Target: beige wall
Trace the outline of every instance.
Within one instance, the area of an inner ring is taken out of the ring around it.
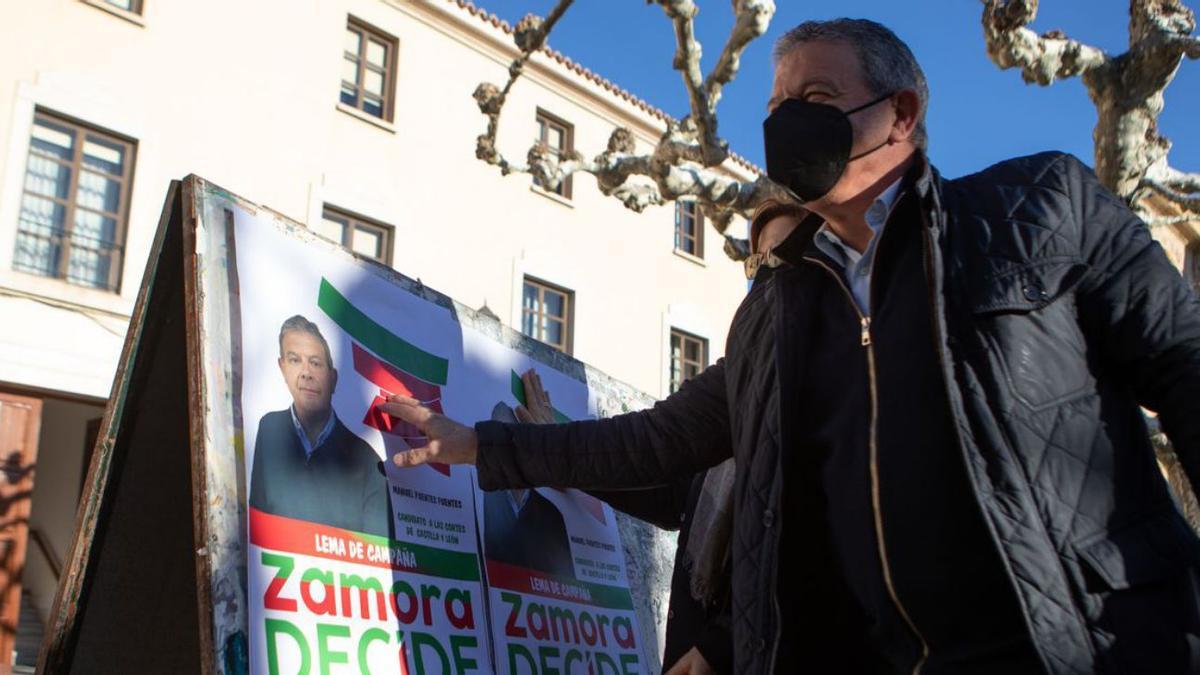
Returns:
[[[216,0],[200,3],[147,0],[143,25],[129,22],[79,0],[8,4],[1,12],[5,38],[0,44],[0,293],[33,294],[20,302],[20,325],[0,324],[0,380],[105,396],[121,340],[106,329],[129,314],[168,181],[192,172],[305,223],[319,219],[323,203],[334,204],[395,226],[394,267],[474,307],[487,303],[508,325],[519,325],[521,279],[526,273],[571,289],[576,293],[574,355],[653,395],[666,394],[668,330],[671,324],[709,339],[712,359],[722,354],[728,322],[746,287],[739,266],[725,257],[711,227],[702,264],[673,253],[673,210],[659,207],[638,215],[599,193],[591,176],[577,175],[570,203],[531,190],[528,176],[505,176],[474,158],[474,139],[485,127],[470,93],[483,79],[502,84],[512,50],[509,36],[448,0]],[[123,284],[119,296],[11,271],[12,248],[34,106],[47,108],[134,138],[138,148]],[[588,155],[599,153],[615,125],[631,126],[648,149],[662,122],[548,58],[537,57],[528,77],[516,84],[502,120],[501,147],[521,159],[535,134],[535,110],[540,107],[575,125],[575,146]],[[394,124],[376,125],[337,108],[342,42],[347,14],[395,35],[400,43]],[[77,378],[50,376],[59,356],[93,357]],[[67,305],[65,309],[38,306],[43,298]]]

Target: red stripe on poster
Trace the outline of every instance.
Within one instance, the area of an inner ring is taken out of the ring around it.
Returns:
[[[414,425],[384,412],[379,406],[386,402],[387,391],[381,390],[379,395],[374,398],[363,419],[364,425],[378,430],[403,442],[403,446],[397,447],[385,436],[384,440],[386,449],[389,455],[415,447],[421,447],[428,443],[428,438]],[[430,463],[425,465],[448,477],[452,474],[449,465],[440,463]]]
[[[249,508],[250,542],[262,548],[399,571],[422,572],[417,565],[415,555],[403,549],[393,549],[385,539],[366,536],[347,530],[279,516]]]
[[[486,562],[489,584],[494,587],[566,601],[585,604],[596,605],[589,588],[563,579],[550,576],[531,569],[490,560]]]
[[[354,369],[365,378],[381,388],[393,394],[400,394],[415,398],[436,412],[442,412],[440,400],[440,387],[423,381],[412,375],[372,355],[356,342],[352,342],[352,350]]]

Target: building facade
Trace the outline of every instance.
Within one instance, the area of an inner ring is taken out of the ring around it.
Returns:
[[[474,307],[487,307],[500,321],[565,351],[652,395],[664,396],[724,351],[725,330],[746,288],[741,266],[724,256],[721,239],[689,203],[635,213],[600,193],[590,175],[578,175],[551,192],[525,176],[505,176],[475,158],[475,140],[487,123],[470,95],[483,80],[502,85],[515,52],[510,26],[465,2],[453,0],[288,0],[177,2],[161,0],[43,0],[0,8],[0,289],[0,435],[13,451],[5,456],[4,596],[0,596],[0,660],[13,648],[20,664],[36,658],[36,630],[50,610],[61,562],[69,550],[80,489],[169,181],[194,173],[304,224]],[[537,53],[512,91],[501,120],[500,147],[507,156],[522,157],[535,139],[557,152],[599,153],[618,125],[632,129],[641,152],[652,148],[668,117],[554,51]],[[723,167],[732,176],[752,179],[755,168],[735,158]]]

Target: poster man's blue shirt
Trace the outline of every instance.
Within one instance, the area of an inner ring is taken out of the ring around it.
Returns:
[[[294,405],[290,407],[292,421],[297,435],[306,454],[306,458],[310,458],[315,450],[323,444],[328,438],[334,429],[336,421],[336,415],[331,408],[328,419],[318,436],[315,443],[310,442],[309,438],[302,425],[296,413]]]

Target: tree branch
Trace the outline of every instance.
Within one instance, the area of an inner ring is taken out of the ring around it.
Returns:
[[[1200,192],[1185,192],[1178,189],[1169,184],[1149,179],[1144,179],[1143,186],[1165,197],[1172,203],[1185,211],[1191,212],[1193,218],[1200,216]]]
[[[1200,215],[1200,174],[1180,171],[1169,166],[1164,159],[1149,168],[1140,183],[1139,196],[1149,191],[1160,195],[1186,213],[1190,213],[1193,219]]]
[[[708,95],[707,102],[707,110],[713,115],[722,95],[723,86],[734,79],[740,67],[740,57],[749,43],[766,32],[775,9],[773,0],[734,0],[735,25],[712,71],[706,79],[704,85]]]
[[[1165,183],[1171,188],[1183,193],[1189,193],[1195,195],[1200,195],[1200,173],[1189,173],[1180,171],[1165,165],[1159,171],[1159,175]]]
[[[694,34],[694,17],[699,11],[692,0],[656,0],[674,25],[677,48],[673,62],[673,68],[680,71],[688,95],[691,115],[682,122],[683,129],[694,128],[699,147],[701,163],[709,167],[719,165],[728,157],[727,144],[717,136],[717,121],[714,110],[710,109],[708,92],[702,75],[700,63],[702,49]]]
[[[1001,69],[1020,68],[1024,81],[1047,86],[1056,80],[1079,75],[1107,64],[1110,59],[1102,50],[1068,38],[1060,32],[1054,31],[1039,36],[1026,26],[1036,18],[1039,0],[984,0],[983,25],[988,55]]]
[[[1195,60],[1200,58],[1200,38],[1193,36],[1184,37],[1179,39],[1180,46],[1187,58]]]
[[[521,53],[509,66],[509,78],[502,90],[491,83],[480,83],[473,95],[480,109],[489,119],[486,133],[478,137],[476,153],[477,158],[500,167],[503,175],[528,170],[525,166],[514,165],[504,158],[496,146],[500,114],[513,85],[522,73],[525,65],[534,52],[542,48],[552,28],[575,0],[560,0],[544,20],[532,14],[525,16],[514,29],[514,40]]]
[[[486,132],[477,138],[476,157],[500,168],[502,174],[527,173],[551,191],[570,175],[581,172],[593,174],[602,193],[620,200],[626,207],[638,212],[685,197],[694,197],[713,227],[727,239],[723,248],[732,259],[741,260],[748,252],[747,241],[725,234],[735,215],[749,216],[764,199],[791,200],[787,192],[762,175],[752,182],[739,181],[719,168],[729,155],[726,142],[717,136],[716,108],[723,86],[732,81],[738,71],[740,55],[751,41],[765,32],[775,9],[773,0],[734,0],[735,24],[712,73],[703,80],[700,69],[701,48],[694,35],[694,18],[698,10],[692,0],[649,0],[660,5],[674,24],[677,42],[674,67],[682,73],[692,113],[680,121],[668,119],[666,128],[652,152],[637,155],[634,132],[626,128],[615,128],[604,151],[589,161],[576,151],[560,157],[540,141],[530,148],[523,164],[510,161],[496,148],[499,118],[509,92],[534,52],[543,48],[550,30],[574,0],[560,0],[545,21],[529,14],[516,26],[513,37],[521,54],[509,66],[509,78],[503,88],[482,82],[473,94],[481,112],[489,119]]]
[[[1156,229],[1189,222],[1195,220],[1196,216],[1192,214],[1184,214],[1186,215],[1168,216],[1152,216],[1148,218],[1143,217],[1143,220],[1150,229]]]

